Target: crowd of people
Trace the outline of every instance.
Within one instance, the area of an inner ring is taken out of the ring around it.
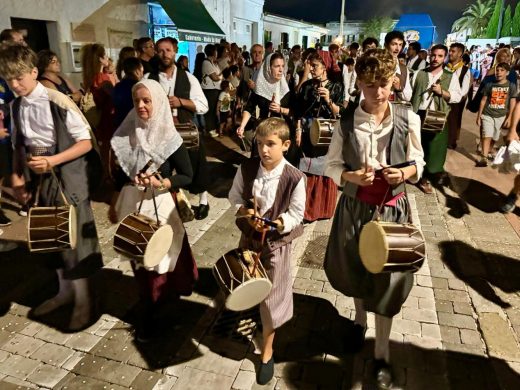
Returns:
[[[17,30],[4,30],[0,36],[0,105],[1,172],[25,214],[38,187],[41,207],[63,204],[58,192],[63,188],[67,200],[77,208],[78,239],[77,248],[61,252],[61,261],[53,261],[59,280],[59,293],[33,310],[39,317],[69,302],[75,304],[69,328],[76,331],[88,325],[93,308],[89,278],[103,265],[89,196],[103,176],[114,187],[108,218],[115,224],[139,208],[141,214],[173,226],[175,235],[167,254],[157,266],[147,267],[136,261],[131,262],[141,296],[136,338],[143,343],[155,334],[151,319],[164,303],[190,294],[199,275],[183,225],[188,219],[177,196],[183,188],[200,197],[193,217],[204,220],[209,212],[207,189],[210,181],[204,137],[231,136],[250,154],[238,170],[229,193],[229,201],[237,210],[237,224],[243,234],[239,245],[258,252],[274,288],[260,307],[263,341],[257,382],[265,385],[274,375],[273,347],[276,330],[292,318],[293,308],[290,268],[291,242],[303,232],[303,222],[334,218],[324,262],[325,273],[334,288],[355,300],[355,326],[344,350],[356,353],[363,347],[367,325],[367,312],[375,313],[374,377],[381,389],[392,387],[389,343],[392,319],[401,309],[413,285],[412,272],[369,273],[361,263],[358,244],[361,228],[378,213],[382,221],[404,223],[410,220],[410,206],[406,197],[405,182],[416,183],[427,195],[433,192],[432,185],[446,185],[445,162],[448,148],[456,149],[466,102],[477,101],[477,122],[482,128],[480,167],[486,165],[494,143],[505,135],[508,141],[516,139],[520,112],[516,90],[519,51],[500,47],[484,77],[482,63],[459,42],[447,47],[439,43],[424,51],[418,42],[407,44],[401,31],[388,32],[382,45],[373,37],[345,48],[332,43],[327,50],[295,46],[287,53],[274,50],[272,43],[254,45],[247,51],[224,41],[217,45],[209,44],[197,54],[192,75],[187,56],[177,58],[178,41],[167,37],[154,42],[149,36],[135,40],[134,47],[121,48],[115,67],[102,43],[86,44],[82,49],[83,80],[80,89],[62,74],[58,55],[47,49],[35,55]],[[511,211],[520,192],[519,175],[502,211]],[[194,127],[199,134],[196,146],[188,145],[186,136]],[[11,222],[2,212],[0,224],[7,227]]]

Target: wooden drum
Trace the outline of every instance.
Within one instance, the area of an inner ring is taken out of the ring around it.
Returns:
[[[424,121],[422,126],[422,130],[432,132],[442,132],[445,126],[447,118],[447,114],[441,111],[431,110],[427,110]]]
[[[310,141],[312,145],[316,147],[321,146],[328,147],[331,143],[334,127],[337,121],[336,119],[313,119],[310,129]]]
[[[418,228],[411,224],[404,224],[389,222],[370,221],[362,229],[359,241],[359,251],[362,263],[368,271],[372,273],[391,272],[403,272],[407,271],[412,272],[419,270],[423,263],[425,258],[425,240],[423,234]]]
[[[156,221],[141,214],[133,213],[126,216],[120,223],[115,233],[113,245],[114,249],[130,259],[142,262],[144,266],[149,268],[157,266],[168,252],[172,243],[173,235],[173,231],[171,226],[167,224],[163,225],[158,225]]]
[[[76,212],[74,207],[69,205],[64,206],[48,207],[32,207],[29,211],[27,227],[28,233],[28,247],[31,252],[54,252],[76,248],[77,234],[77,225]]]
[[[226,295],[226,300],[225,304],[227,309],[235,311],[241,311],[249,309],[261,303],[270,293],[272,285],[262,264],[259,260],[255,268],[255,258],[257,254],[248,250],[236,249],[228,252],[217,261],[213,268],[213,273],[219,285]]]

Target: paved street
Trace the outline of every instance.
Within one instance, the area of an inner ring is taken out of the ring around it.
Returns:
[[[374,320],[370,315],[366,347],[357,355],[344,354],[343,348],[353,323],[353,301],[336,292],[327,281],[322,264],[331,221],[322,221],[307,225],[304,234],[294,245],[293,263],[295,314],[293,319],[277,332],[275,347],[275,377],[266,387],[255,385],[255,367],[259,362],[255,349],[256,338],[251,339],[258,316],[255,310],[238,314],[225,311],[210,269],[220,256],[237,245],[240,236],[225,195],[242,156],[231,139],[208,140],[213,182],[210,199],[210,215],[206,220],[189,222],[186,227],[200,272],[200,279],[193,295],[169,307],[156,319],[161,337],[157,341],[141,344],[134,342],[132,327],[135,320],[131,309],[138,299],[130,264],[112,250],[112,240],[115,229],[105,218],[107,207],[103,202],[94,205],[105,265],[95,281],[100,295],[98,321],[88,329],[73,334],[62,332],[70,307],[38,320],[30,319],[30,309],[55,293],[56,281],[52,272],[45,268],[41,258],[29,258],[22,249],[0,253],[0,298],[11,303],[0,320],[0,389],[45,388],[68,389],[255,389],[372,389],[370,378],[373,354]],[[474,168],[477,130],[473,114],[465,113],[461,144],[457,151],[450,151],[447,166],[451,179],[450,188],[436,190],[434,195],[426,196],[409,185],[408,191],[414,212],[414,222],[420,224],[427,240],[428,259],[415,277],[415,285],[401,312],[394,319],[390,351],[396,378],[396,389],[520,389],[520,209],[506,217],[496,212],[499,202],[512,186],[512,175],[500,175],[491,168]]]

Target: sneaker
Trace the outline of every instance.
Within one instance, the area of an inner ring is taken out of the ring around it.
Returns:
[[[23,217],[27,217],[28,215],[29,207],[28,205],[24,205],[18,212],[19,215]]]
[[[208,132],[210,133],[209,134],[210,136],[216,138],[214,137],[218,137],[218,132],[216,130],[212,130]]]
[[[374,359],[374,378],[377,385],[378,389],[383,390],[390,389],[392,388],[393,378],[391,366],[384,360],[380,359]]]
[[[7,217],[3,211],[3,210],[0,209],[0,226],[7,226],[11,224],[11,219]]]
[[[510,193],[506,198],[504,203],[499,207],[499,211],[502,213],[509,213],[513,211],[515,209],[516,205],[517,195],[513,193]]]
[[[488,159],[484,156],[482,156],[480,160],[476,162],[476,167],[487,167],[488,165]]]

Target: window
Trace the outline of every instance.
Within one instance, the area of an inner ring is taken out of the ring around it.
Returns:
[[[264,30],[264,46],[268,41],[269,43],[272,39],[272,32],[267,30]]]
[[[233,30],[236,31],[237,29],[236,23],[234,20],[233,25]]]
[[[249,33],[251,32],[251,25],[247,24],[246,27],[246,32]]]

